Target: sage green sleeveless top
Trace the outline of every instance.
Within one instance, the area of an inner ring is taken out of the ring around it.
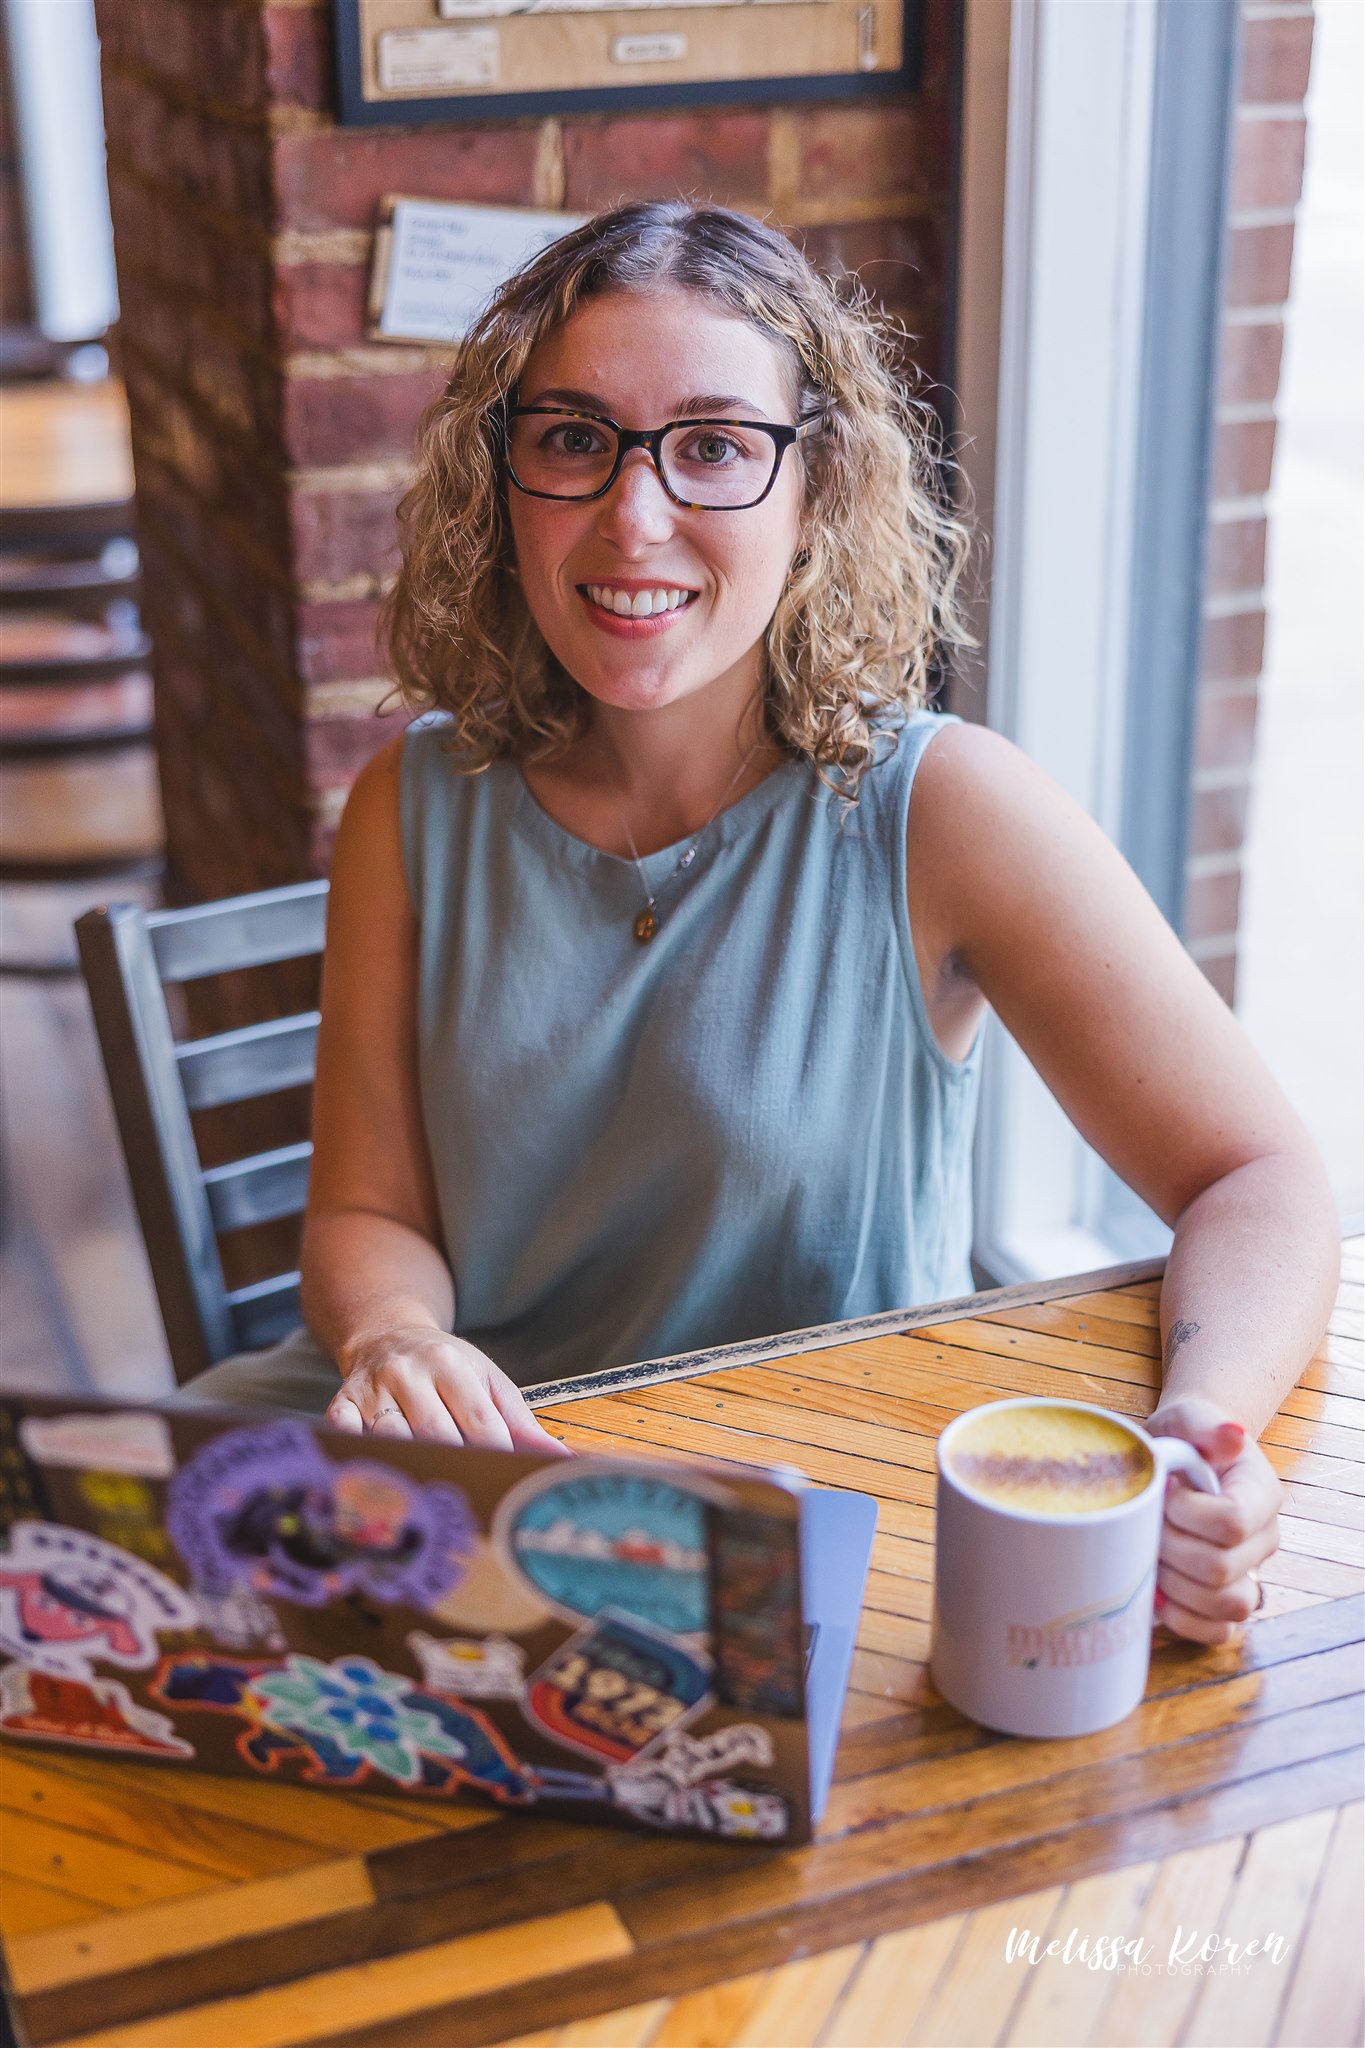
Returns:
[[[685,842],[644,860],[661,927],[646,946],[632,932],[645,898],[635,864],[586,845],[548,817],[511,763],[472,776],[459,774],[444,720],[420,720],[405,737],[401,805],[405,865],[420,929],[420,1088],[446,1246],[455,1284],[457,1328],[521,1385],[955,1296],[971,1291],[971,1142],[979,1080],[980,1038],[965,1062],[950,1061],[933,1038],[917,973],[907,909],[907,816],[915,770],[945,717],[923,712],[890,735],[851,816],[804,762],[788,761],[711,823],[686,871],[675,873]]]

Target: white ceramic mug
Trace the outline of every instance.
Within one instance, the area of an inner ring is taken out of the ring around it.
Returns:
[[[1217,1476],[1193,1447],[1179,1438],[1151,1437],[1129,1418],[1079,1402],[1024,1397],[973,1407],[947,1426],[938,1438],[934,1620],[931,1665],[934,1686],[961,1713],[996,1730],[1033,1737],[1061,1737],[1091,1733],[1123,1719],[1142,1699],[1148,1670],[1156,1567],[1167,1477],[1178,1471],[1199,1491],[1220,1492]],[[1152,1477],[1139,1493],[1115,1506],[1076,1513],[1047,1513],[1001,1504],[974,1488],[950,1468],[954,1439],[984,1414],[1015,1408],[1056,1408],[1101,1415],[1131,1434],[1152,1456]]]

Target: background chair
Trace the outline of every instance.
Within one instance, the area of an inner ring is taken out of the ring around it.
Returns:
[[[41,892],[49,886],[161,877],[163,828],[154,755],[150,646],[137,614],[140,577],[130,498],[114,500],[0,506],[0,886],[42,885],[22,907],[10,900],[8,922],[18,922],[27,944],[0,954],[0,974],[47,978],[77,973],[75,956],[29,936],[31,925],[42,931]]]
[[[178,910],[146,911],[128,902],[94,909],[76,921],[77,942],[133,1193],[176,1377],[181,1384],[228,1354],[272,1343],[301,1320],[298,1271],[279,1272],[237,1287],[227,1285],[219,1240],[228,1234],[300,1215],[305,1202],[312,1148],[306,1140],[205,1167],[191,1114],[244,1103],[313,1082],[319,1014],[315,1009],[197,1038],[175,1039],[165,990],[173,986],[322,953],[328,884],[317,881]]]

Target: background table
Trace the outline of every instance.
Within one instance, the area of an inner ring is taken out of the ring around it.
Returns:
[[[1266,1606],[1239,1645],[1207,1652],[1159,1633],[1146,1702],[1119,1727],[1074,1742],[1026,1743],[984,1733],[939,1701],[928,1680],[934,1437],[951,1416],[980,1400],[1017,1392],[1073,1394],[1141,1417],[1158,1386],[1155,1267],[982,1296],[955,1308],[881,1319],[598,1378],[544,1412],[581,1449],[798,1462],[815,1479],[877,1493],[881,1517],[831,1803],[817,1843],[796,1852],[700,1843],[341,1795],[8,1748],[0,1759],[0,1925],[16,1999],[32,2041],[84,2048],[275,2048],[320,2041],[360,2048],[438,2048],[521,2038],[565,2048],[1030,2043],[1356,2043],[1361,2029],[1362,1359],[1362,1259],[1355,1242],[1330,1336],[1262,1440],[1286,1487],[1282,1550],[1265,1570]],[[1283,1961],[1256,1956],[1236,1972],[1117,1974],[1064,1962],[1006,1962],[1009,1933],[1143,1936],[1164,1966],[1176,1928],[1285,1941]]]

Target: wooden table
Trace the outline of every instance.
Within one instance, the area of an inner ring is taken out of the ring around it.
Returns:
[[[121,382],[111,378],[87,385],[57,380],[8,387],[0,395],[0,507],[46,506],[124,501],[132,495],[133,481],[127,406]]]
[[[798,1462],[816,1479],[876,1492],[882,1515],[831,1804],[817,1844],[796,1852],[632,1837],[545,1821],[512,1819],[40,1753],[6,1754],[0,1800],[1,1925],[16,1998],[32,2041],[84,2048],[277,2048],[322,2041],[362,2048],[437,2048],[520,2039],[559,2048],[1031,2043],[1357,2043],[1361,2030],[1362,1256],[1355,1242],[1330,1336],[1263,1440],[1287,1487],[1281,1551],[1265,1571],[1266,1605],[1239,1646],[1206,1652],[1159,1634],[1146,1701],[1123,1725],[1081,1741],[1033,1743],[986,1735],[939,1701],[928,1679],[934,1436],[954,1413],[984,1399],[1021,1391],[1078,1395],[1142,1416],[1158,1381],[1155,1268],[975,1297],[970,1303],[821,1332],[620,1375],[546,1411],[576,1446]],[[1091,1971],[1079,1960],[1006,1961],[1012,1929],[1057,1938],[1142,1937],[1146,1972]],[[1177,1928],[1245,1943],[1278,1934],[1284,1952],[1198,1973],[1165,1967]]]

